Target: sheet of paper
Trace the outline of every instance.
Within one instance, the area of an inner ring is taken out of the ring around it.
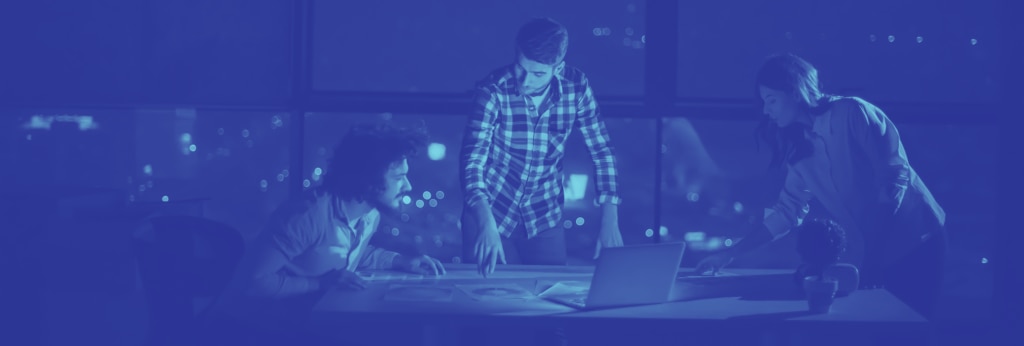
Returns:
[[[538,295],[539,297],[570,296],[584,296],[589,293],[590,283],[585,281],[559,281],[545,288]]]
[[[410,301],[433,302],[450,302],[453,300],[455,288],[449,285],[413,284],[390,284],[385,294],[384,300],[389,301]]]
[[[367,281],[409,281],[429,279],[435,279],[435,277],[425,277],[424,275],[395,273],[381,272],[356,272],[360,277]]]
[[[467,284],[465,285],[456,285],[456,287],[465,293],[471,298],[475,300],[522,300],[535,299],[536,297],[532,292],[517,284],[479,284],[473,285]]]

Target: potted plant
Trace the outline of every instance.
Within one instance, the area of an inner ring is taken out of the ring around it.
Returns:
[[[845,296],[857,289],[859,282],[859,273],[857,267],[846,263],[839,263],[840,256],[846,249],[846,238],[844,229],[832,220],[824,219],[816,219],[802,223],[797,229],[797,251],[801,258],[802,262],[796,273],[795,278],[802,288],[807,277],[811,277],[819,281],[835,280],[838,284],[836,296]]]

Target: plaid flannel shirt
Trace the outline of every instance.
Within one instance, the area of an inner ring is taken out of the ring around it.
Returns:
[[[586,77],[580,70],[566,66],[563,73],[553,78],[548,97],[536,108],[520,90],[512,64],[495,71],[478,83],[472,112],[466,127],[460,160],[461,174],[466,205],[474,207],[478,203],[490,203],[499,232],[507,238],[519,223],[523,222],[529,239],[544,230],[557,227],[562,218],[565,184],[562,163],[566,141],[573,128],[578,129],[583,136],[595,166],[595,184],[598,195],[596,202],[618,204],[615,161],[607,129],[600,117],[600,111]]]

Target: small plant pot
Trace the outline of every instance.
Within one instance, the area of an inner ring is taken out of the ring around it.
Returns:
[[[823,279],[818,276],[808,276],[804,278],[803,286],[808,302],[809,311],[813,313],[824,314],[830,313],[832,304],[838,290],[839,284],[837,280],[828,278]]]

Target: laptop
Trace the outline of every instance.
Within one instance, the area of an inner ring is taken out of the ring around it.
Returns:
[[[582,310],[588,310],[639,305],[656,304],[667,302],[671,299],[678,272],[685,248],[685,242],[637,245],[602,249],[601,254],[597,261],[596,268],[588,290],[577,294],[545,297],[548,300]]]

